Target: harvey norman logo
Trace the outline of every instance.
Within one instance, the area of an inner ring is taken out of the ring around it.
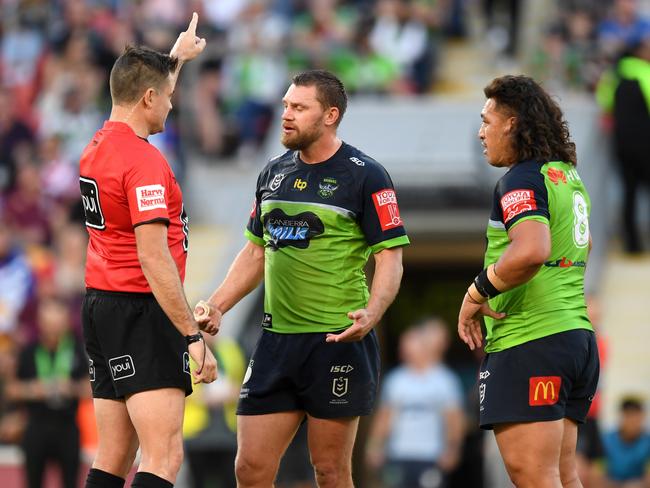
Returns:
[[[561,376],[543,376],[541,377],[530,377],[529,382],[529,406],[541,406],[552,405],[558,403],[561,385]]]
[[[139,211],[143,211],[152,210],[158,208],[166,208],[165,195],[165,188],[159,184],[154,185],[149,185],[136,188],[136,195]]]

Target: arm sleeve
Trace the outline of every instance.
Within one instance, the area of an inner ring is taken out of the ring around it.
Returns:
[[[260,191],[263,171],[258,177],[255,195],[247,226],[245,232],[245,236],[252,242],[257,245],[264,246],[263,233],[263,225],[261,221],[261,191]]]
[[[124,189],[127,196],[132,225],[135,227],[139,225],[160,221],[169,223],[168,205],[169,193],[172,187],[171,171],[162,157],[153,154],[147,156],[147,160],[135,164],[126,172],[124,180]]]
[[[538,220],[548,224],[550,216],[548,206],[548,196],[543,175],[537,165],[532,165],[523,169],[515,168],[501,180],[497,186],[496,197],[498,210],[507,231],[518,223],[527,220]]]
[[[400,215],[396,193],[390,177],[383,167],[376,165],[368,165],[368,171],[362,189],[362,214],[360,220],[360,225],[368,244],[374,253],[385,249],[410,244]]]

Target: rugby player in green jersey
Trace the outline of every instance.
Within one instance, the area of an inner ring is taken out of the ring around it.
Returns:
[[[318,70],[297,74],[283,99],[282,141],[289,151],[271,160],[259,175],[254,203],[245,234],[249,241],[234,261],[223,283],[208,300],[209,316],[204,320],[210,328],[218,325],[221,316],[265,279],[263,330],[242,385],[238,410],[238,451],[235,469],[239,487],[272,487],[281,457],[302,421],[307,418],[309,452],[319,487],[352,488],[351,458],[359,417],[370,413],[375,400],[379,369],[378,346],[374,328],[398,291],[402,273],[402,246],[409,243],[400,216],[393,184],[384,168],[370,157],[337,137],[337,129],[348,103],[343,84],[333,74]],[[375,261],[374,277],[369,294],[363,269],[371,253]]]
[[[482,123],[478,134],[490,165],[508,170],[496,185],[492,210],[487,230],[487,248],[483,270],[468,288],[459,313],[458,333],[472,350],[482,345],[483,338],[479,319],[484,316],[487,330],[485,356],[479,375],[480,426],[485,429],[493,429],[510,478],[518,488],[582,487],[577,475],[575,459],[577,424],[584,421],[596,390],[599,366],[595,337],[587,315],[584,294],[584,274],[590,246],[589,222],[590,199],[576,170],[576,151],[560,108],[533,79],[523,76],[504,76],[493,80],[484,90],[487,100],[481,113]]]

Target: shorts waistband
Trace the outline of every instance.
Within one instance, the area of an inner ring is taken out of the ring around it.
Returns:
[[[121,297],[134,299],[155,299],[154,295],[150,292],[120,292],[116,291],[102,290],[91,288],[86,288],[86,292],[87,296],[100,296],[117,297]]]

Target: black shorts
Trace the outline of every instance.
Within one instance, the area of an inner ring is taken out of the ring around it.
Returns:
[[[551,335],[497,352],[487,354],[481,366],[479,377],[480,427],[484,429],[492,429],[494,424],[558,420],[566,417],[580,423],[584,422],[597,388],[599,373],[599,361],[595,334],[590,330],[578,329]]]
[[[89,372],[94,398],[119,399],[131,394],[147,390],[166,388],[181,388],[188,396],[192,391],[188,352],[185,338],[174,326],[151,294],[109,292],[89,289],[84,299],[82,309],[83,332],[86,350],[89,357]]]
[[[362,341],[345,343],[326,343],[326,333],[282,334],[263,330],[252,357],[241,389],[237,415],[257,415],[297,410],[304,411],[317,418],[338,418],[359,416],[371,413],[375,401],[378,384],[379,368],[379,350],[375,332],[371,331]]]

